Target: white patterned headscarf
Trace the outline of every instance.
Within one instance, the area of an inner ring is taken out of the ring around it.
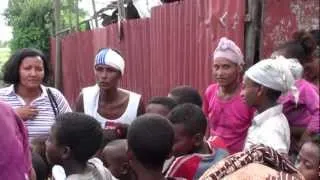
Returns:
[[[290,91],[293,95],[295,98],[296,103],[298,101],[299,93],[295,85],[295,80],[289,68],[286,63],[281,63],[280,61],[288,60],[283,57],[278,57],[274,59],[270,59],[262,60],[249,68],[245,73],[245,77],[247,77],[251,80],[261,85],[274,90],[279,91],[285,94]]]
[[[219,42],[217,47],[214,52],[214,59],[215,59],[220,57],[225,58],[234,63],[237,64],[242,67],[245,63],[244,62],[244,57],[239,47],[231,40],[225,37],[222,37]]]
[[[286,58],[282,56],[273,56],[273,59],[277,60],[278,63],[282,63],[283,65],[288,67],[292,74],[295,80],[298,80],[302,78],[303,72],[303,67],[298,60],[299,59],[291,58]]]
[[[125,64],[124,60],[121,55],[112,49],[108,48],[102,48],[97,54],[95,58],[94,65],[108,65],[120,71],[122,76],[124,73]]]

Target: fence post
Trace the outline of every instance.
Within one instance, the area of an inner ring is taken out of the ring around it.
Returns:
[[[246,68],[252,66],[255,62],[256,57],[257,58],[261,58],[259,57],[260,43],[260,32],[259,34],[261,24],[262,0],[247,0],[247,13],[245,19],[246,24],[245,27],[245,55],[246,59],[245,60],[246,64]]]
[[[55,31],[56,43],[55,41],[56,52],[55,71],[55,86],[56,88],[61,90],[62,86],[61,76],[62,72],[61,67],[62,69],[61,51],[61,41],[59,33],[60,29],[60,0],[55,0],[54,3],[55,9],[54,7],[55,13]]]

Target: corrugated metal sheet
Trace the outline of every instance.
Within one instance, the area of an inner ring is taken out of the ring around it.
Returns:
[[[273,49],[282,43],[290,39],[292,34],[296,31],[301,29],[305,29],[307,30],[319,28],[320,4],[320,0],[265,0],[264,3],[263,22],[262,26],[263,30],[261,53],[263,57],[268,57],[272,53]]]
[[[123,24],[124,35],[124,39],[120,41],[117,37],[118,35],[117,25],[115,24],[102,29],[97,29],[93,31],[72,34],[64,38],[62,42],[63,82],[63,87],[65,96],[72,104],[75,100],[79,93],[81,88],[94,83],[93,68],[93,59],[96,52],[99,48],[106,47],[112,47],[121,51],[125,58],[126,62],[126,68],[124,77],[121,86],[143,94],[146,101],[152,96],[161,95],[166,95],[171,88],[178,85],[185,84],[191,85],[196,88],[202,93],[207,86],[211,81],[211,61],[210,56],[220,37],[227,36],[237,42],[243,50],[244,34],[244,23],[245,1],[241,0],[185,0],[180,2],[168,4],[163,6],[154,8],[150,19],[134,20],[128,21]]]
[[[175,86],[185,84],[190,85],[198,89],[202,93],[211,81],[211,61],[210,57],[220,37],[227,36],[237,42],[243,50],[244,34],[244,24],[245,2],[242,0],[184,0],[186,1],[171,4],[154,9],[152,13],[151,24],[151,66],[153,74],[151,76],[151,95],[167,95],[168,91]]]

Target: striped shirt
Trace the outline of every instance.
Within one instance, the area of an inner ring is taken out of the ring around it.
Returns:
[[[24,121],[25,126],[27,127],[29,139],[35,137],[43,136],[44,135],[48,135],[50,129],[55,120],[54,111],[49,99],[47,92],[47,87],[41,85],[42,92],[40,96],[32,101],[29,105],[35,107],[38,111],[38,115],[33,119],[28,120]],[[26,104],[22,97],[17,94],[14,89],[14,85],[4,88],[0,88],[0,100],[5,102],[11,105],[14,109],[25,106]],[[67,101],[60,91],[54,88],[49,87],[57,103],[59,112],[60,113],[70,112],[71,109]]]

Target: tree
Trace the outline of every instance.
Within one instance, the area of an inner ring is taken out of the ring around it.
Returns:
[[[50,36],[55,34],[54,27],[53,0],[9,0],[8,7],[4,14],[6,18],[8,25],[12,26],[13,30],[13,38],[10,42],[9,45],[12,51],[13,52],[20,48],[31,47],[41,49],[44,53],[49,54],[49,48]],[[75,0],[62,0],[61,23],[63,28],[69,27],[68,28],[72,29],[73,24],[76,24],[76,18],[72,18],[76,13],[76,9],[74,5],[73,6]],[[85,16],[85,12],[81,9],[79,13],[81,19]]]

